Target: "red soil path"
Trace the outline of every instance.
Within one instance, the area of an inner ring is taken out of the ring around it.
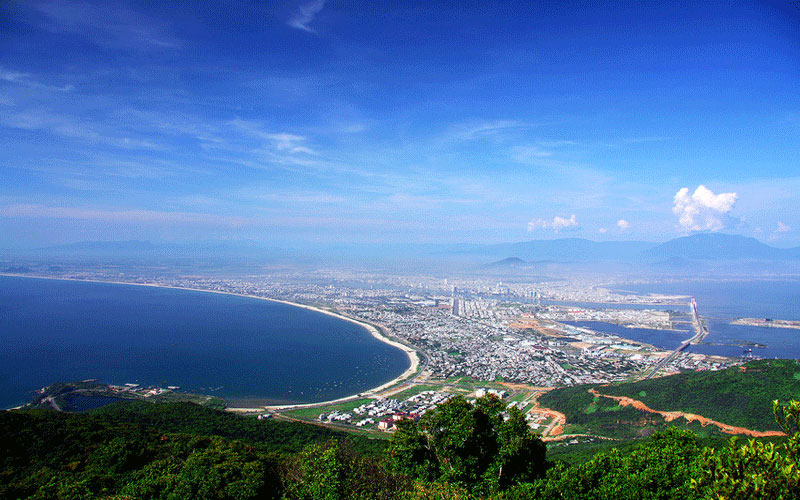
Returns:
[[[737,427],[719,422],[700,415],[676,411],[660,411],[652,409],[642,402],[628,397],[607,395],[599,393],[593,388],[588,391],[596,397],[604,397],[618,401],[620,406],[631,406],[641,411],[661,415],[667,422],[671,422],[676,419],[683,418],[688,422],[698,422],[704,427],[709,425],[713,425],[717,427],[723,432],[728,434],[745,435],[752,437],[785,436],[785,433],[778,431],[757,431],[741,427]]]

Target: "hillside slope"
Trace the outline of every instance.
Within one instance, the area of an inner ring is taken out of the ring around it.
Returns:
[[[689,372],[656,379],[612,385],[586,385],[554,390],[539,398],[540,405],[565,413],[567,420],[566,433],[581,432],[624,437],[646,434],[666,425],[680,425],[698,431],[701,424],[687,424],[682,418],[668,422],[660,415],[641,411],[629,406],[621,406],[612,399],[593,395],[590,390],[603,395],[627,397],[640,402],[654,410],[665,412],[682,412],[699,415],[718,422],[755,431],[779,431],[771,411],[773,400],[800,399],[800,365],[794,360],[761,360],[715,372]],[[706,425],[702,432],[718,432],[712,426]]]

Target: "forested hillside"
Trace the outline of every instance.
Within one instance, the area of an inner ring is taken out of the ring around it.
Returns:
[[[592,384],[559,389],[547,393],[539,399],[541,405],[564,413],[567,421],[565,432],[588,432],[613,437],[633,438],[647,435],[668,425],[678,425],[705,434],[721,433],[715,426],[688,423],[682,417],[668,423],[662,415],[642,411],[630,406],[623,406],[616,400],[598,395],[624,397],[641,402],[651,409],[663,412],[681,412],[699,415],[718,422],[757,431],[779,431],[772,412],[772,400],[800,399],[800,366],[795,360],[760,360],[724,370],[688,372],[666,377],[629,383],[602,385]]]
[[[800,403],[770,405],[777,427],[790,435],[774,444],[760,440],[727,442],[710,449],[691,431],[673,428],[657,432],[633,446],[597,453],[589,459],[571,464],[551,457],[543,440],[527,426],[522,413],[490,395],[472,402],[457,396],[418,420],[401,420],[390,440],[375,440],[299,423],[274,420],[261,421],[186,403],[121,403],[83,414],[68,414],[39,409],[0,412],[0,498],[67,499],[359,499],[454,499],[612,499],[797,498],[800,493],[800,437],[797,433]]]

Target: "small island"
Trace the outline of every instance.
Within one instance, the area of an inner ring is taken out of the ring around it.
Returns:
[[[732,325],[737,325],[761,327],[779,328],[796,329],[800,329],[800,321],[783,320],[779,320],[768,318],[740,318],[731,322]]]

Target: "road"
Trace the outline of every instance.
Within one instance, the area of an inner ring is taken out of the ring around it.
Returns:
[[[689,305],[692,315],[692,324],[695,331],[695,335],[689,339],[685,341],[677,348],[666,357],[661,360],[642,380],[650,379],[671,362],[683,351],[690,345],[700,343],[709,333],[708,327],[702,321],[698,312],[696,299],[692,298]]]

